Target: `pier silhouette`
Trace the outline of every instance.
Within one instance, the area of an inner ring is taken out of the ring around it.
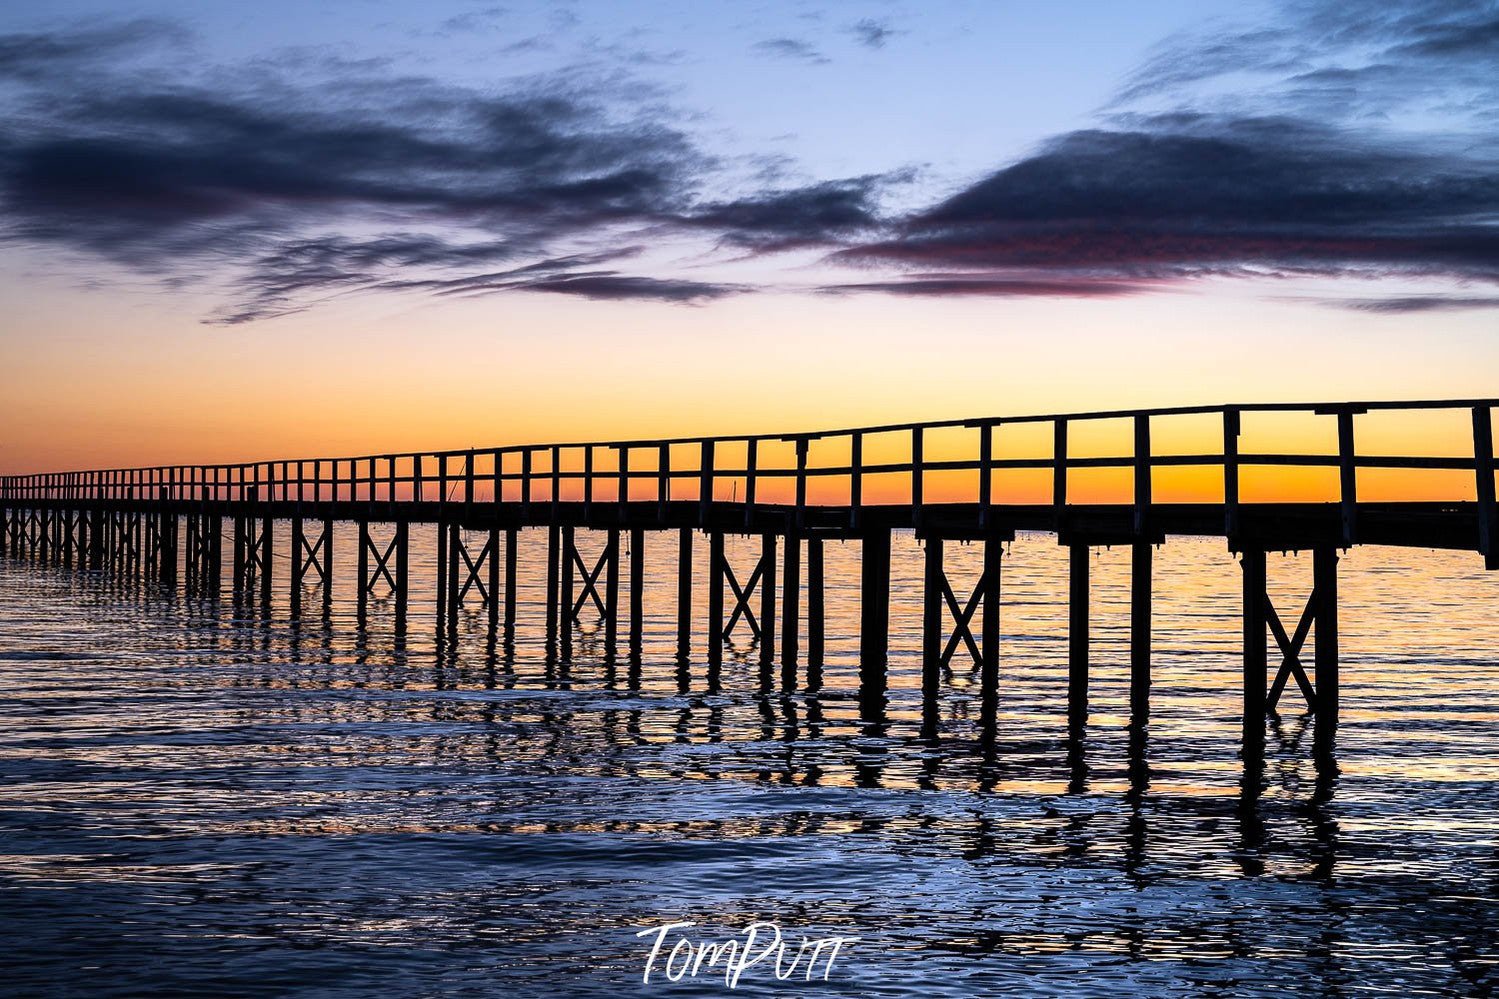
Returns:
[[[203,599],[220,599],[228,534],[231,597],[248,607],[269,608],[277,577],[277,523],[286,521],[292,617],[303,613],[304,590],[332,602],[336,525],[357,531],[358,617],[363,622],[372,595],[390,595],[398,634],[409,629],[410,524],[436,524],[438,569],[434,624],[439,645],[454,633],[460,609],[472,596],[487,610],[490,636],[516,629],[518,574],[516,533],[529,527],[547,530],[545,609],[547,644],[569,656],[575,630],[586,614],[597,613],[609,652],[624,638],[638,657],[643,621],[642,576],[647,538],[677,546],[677,651],[684,661],[700,650],[711,677],[721,669],[726,641],[743,631],[757,644],[762,674],[789,690],[821,670],[825,646],[823,542],[852,539],[861,545],[859,637],[860,699],[876,707],[884,698],[889,640],[892,531],[913,530],[923,545],[923,690],[930,698],[954,657],[970,657],[979,672],[982,711],[992,722],[1003,668],[999,610],[1006,544],[1020,531],[1051,532],[1069,551],[1068,727],[1081,731],[1088,714],[1090,548],[1130,547],[1130,712],[1132,724],[1143,727],[1150,710],[1153,551],[1170,535],[1218,536],[1240,557],[1243,585],[1243,750],[1248,758],[1263,753],[1265,716],[1292,689],[1313,712],[1316,749],[1332,749],[1339,716],[1338,552],[1360,544],[1473,550],[1488,569],[1499,568],[1492,413],[1499,399],[1241,405],[998,417],[798,433],[530,445],[361,456],[45,473],[0,478],[0,548],[9,556],[148,579]],[[1360,454],[1354,418],[1365,413],[1418,414],[1433,411],[1467,413],[1473,433],[1458,456]],[[1297,413],[1328,423],[1337,446],[1264,452],[1240,449],[1245,419]],[[1318,502],[1246,498],[1244,470],[1295,468],[1335,471],[1336,495]],[[1360,500],[1358,472],[1465,473],[1449,500]],[[1267,551],[1311,550],[1314,586],[1298,616],[1283,616],[1267,595]],[[708,535],[707,648],[694,651],[693,542],[696,531]],[[1212,427],[1215,447],[1191,452],[1152,449],[1153,438],[1167,423],[1190,419]],[[943,567],[949,541],[983,545],[982,573],[970,591],[956,588]],[[1074,455],[1078,430],[1110,423],[1127,427],[1128,454]],[[1156,496],[1157,474],[1206,472],[1216,499],[1180,501]],[[1099,471],[1128,477],[1125,501],[1079,488],[1080,477]],[[996,436],[1016,427],[1049,437],[1049,453],[997,445]],[[734,566],[724,552],[728,534],[761,538],[754,564]],[[1008,472],[1044,478],[1045,500],[995,485]],[[603,536],[597,558],[584,558],[579,531]]]

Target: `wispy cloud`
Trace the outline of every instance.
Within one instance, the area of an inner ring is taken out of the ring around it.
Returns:
[[[1493,3],[1445,0],[1283,0],[1271,23],[1236,28],[1214,25],[1167,39],[1124,85],[1116,99],[1116,107],[1161,100],[1200,109],[1241,110],[1250,105],[1263,113],[1288,113],[1329,122],[1393,121],[1420,115],[1428,129],[1435,123],[1483,127],[1493,142],[1495,114],[1499,106],[1499,10]]]
[[[172,22],[150,19],[138,19],[69,32],[20,33],[0,36],[0,81],[22,81],[34,83],[65,80],[74,73],[164,46],[183,46],[190,38],[186,31]]]
[[[866,47],[876,49],[883,48],[887,41],[897,33],[886,21],[869,18],[858,20],[848,29],[857,42]]]
[[[1427,295],[1366,299],[1327,299],[1325,304],[1365,312],[1389,314],[1399,314],[1440,311],[1455,311],[1499,308],[1499,296]]]
[[[754,46],[755,51],[768,55],[816,64],[825,64],[831,61],[812,44],[804,40],[787,37],[778,37],[757,42]]]

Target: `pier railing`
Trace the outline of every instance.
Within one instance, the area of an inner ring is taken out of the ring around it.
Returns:
[[[1234,535],[1242,503],[1241,472],[1250,468],[1321,468],[1337,471],[1335,494],[1324,499],[1341,505],[1346,541],[1355,537],[1359,499],[1358,472],[1369,469],[1467,472],[1473,487],[1452,486],[1443,500],[1476,502],[1484,553],[1491,552],[1496,532],[1492,411],[1499,399],[1429,401],[1249,404],[1015,416],[886,425],[797,433],[564,443],[214,464],[170,465],[32,474],[0,478],[0,499],[10,502],[41,500],[99,501],[435,503],[441,508],[489,503],[517,504],[528,515],[538,503],[634,504],[695,501],[705,524],[715,503],[742,505],[748,525],[757,505],[787,508],[800,526],[810,509],[837,509],[857,531],[863,510],[875,504],[908,506],[911,526],[921,528],[924,509],[933,502],[975,504],[980,526],[1006,497],[995,495],[995,474],[1030,470],[1049,479],[1049,502],[1057,508],[1094,502],[1071,488],[1076,475],[1087,470],[1114,470],[1128,474],[1137,530],[1146,522],[1158,470],[1205,469],[1221,493],[1225,534]],[[1398,455],[1359,453],[1355,417],[1376,412],[1407,414],[1470,410],[1472,436],[1453,454]],[[1244,421],[1262,414],[1301,414],[1321,418],[1334,430],[1334,447],[1269,451],[1247,450],[1240,447]],[[1151,446],[1160,426],[1188,416],[1212,422],[1216,445],[1186,453],[1163,453]],[[1111,421],[1128,423],[1127,454],[1075,455],[1068,445],[1080,429]],[[1050,430],[1050,453],[1018,453],[996,447],[996,431],[1023,426]]]

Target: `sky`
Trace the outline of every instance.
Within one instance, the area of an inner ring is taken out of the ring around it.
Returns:
[[[690,3],[102,2],[22,0],[0,8],[0,472],[272,458],[573,440],[783,431],[970,416],[1237,402],[1494,396],[1499,361],[1499,4],[1421,0],[1254,3]]]

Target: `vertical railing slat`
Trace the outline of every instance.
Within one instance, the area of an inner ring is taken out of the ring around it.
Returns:
[[[1357,538],[1357,514],[1356,459],[1353,422],[1354,414],[1352,410],[1344,408],[1337,411],[1340,481],[1340,502],[1342,517],[1342,538],[1344,547],[1353,545]]]
[[[1230,407],[1223,411],[1223,471],[1225,518],[1225,532],[1231,546],[1239,533],[1239,439],[1241,435],[1241,414],[1237,408]]]
[[[1479,541],[1479,549],[1490,569],[1499,568],[1499,513],[1496,509],[1495,482],[1495,467],[1491,409],[1487,406],[1479,406],[1472,409]]]
[[[704,439],[700,445],[700,463],[699,474],[700,478],[699,521],[700,526],[708,524],[713,498],[712,494],[714,478],[714,440]]]
[[[1151,450],[1150,417],[1147,413],[1134,416],[1134,534],[1145,534],[1150,526],[1150,509],[1152,502],[1152,459]]]

